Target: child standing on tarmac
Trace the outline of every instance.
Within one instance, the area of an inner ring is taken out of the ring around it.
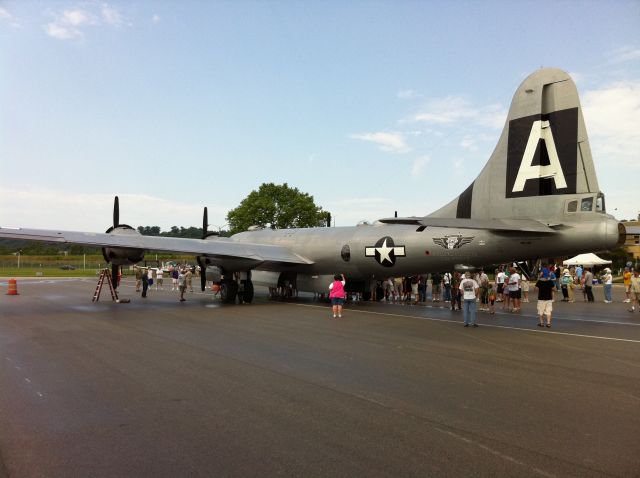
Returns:
[[[344,287],[346,283],[345,279],[344,274],[338,275],[337,273],[334,277],[334,282],[329,285],[329,289],[330,291],[329,296],[331,300],[332,307],[333,313],[333,318],[337,317],[341,318],[341,314],[343,305],[345,300],[345,292]]]
[[[495,309],[496,293],[494,289],[493,283],[489,283],[487,295],[489,307],[489,310],[490,314],[495,314]]]

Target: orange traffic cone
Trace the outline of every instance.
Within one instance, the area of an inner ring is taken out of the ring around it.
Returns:
[[[17,283],[16,279],[9,279],[8,284],[8,288],[7,295],[18,295],[17,287]]]

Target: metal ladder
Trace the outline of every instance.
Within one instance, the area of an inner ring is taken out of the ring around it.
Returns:
[[[111,295],[112,301],[118,302],[119,300],[117,292],[113,286],[111,277],[109,269],[103,269],[100,274],[97,286],[93,297],[92,302],[98,301],[100,296],[101,290],[106,278],[106,281],[108,284]]]

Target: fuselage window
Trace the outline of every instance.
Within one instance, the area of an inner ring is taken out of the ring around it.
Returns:
[[[598,212],[605,213],[606,211],[604,194],[600,193],[599,193],[596,200],[596,211]]]
[[[570,213],[575,213],[577,210],[578,201],[576,200],[568,202],[567,207],[567,212]]]
[[[588,197],[590,198],[583,198],[581,204],[581,211],[584,212],[591,212],[593,208],[593,197]]]
[[[344,261],[347,262],[350,260],[350,249],[349,245],[344,245],[342,248],[341,252],[341,256]]]

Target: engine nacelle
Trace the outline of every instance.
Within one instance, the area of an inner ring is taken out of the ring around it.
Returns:
[[[103,247],[102,250],[103,256],[107,262],[116,265],[129,265],[138,263],[144,259],[144,250],[135,248],[107,247]],[[117,225],[119,226],[110,228],[105,232],[115,235],[140,235],[140,233],[128,225]]]

